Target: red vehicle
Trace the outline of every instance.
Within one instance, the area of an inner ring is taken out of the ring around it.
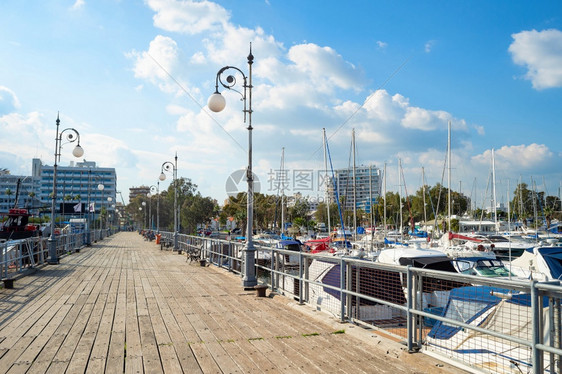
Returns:
[[[28,223],[30,215],[27,209],[18,209],[14,208],[9,210],[8,217],[6,221],[0,227],[0,239],[12,240],[28,238],[39,234],[39,230],[37,226]]]

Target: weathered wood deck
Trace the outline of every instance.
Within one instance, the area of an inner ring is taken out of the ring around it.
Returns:
[[[407,354],[401,345],[378,335],[347,324],[342,324],[282,296],[257,298],[255,291],[244,291],[238,276],[214,267],[200,267],[198,263],[186,261],[186,257],[162,250],[152,242],[145,242],[137,233],[120,233],[93,246],[61,259],[61,264],[43,267],[33,274],[17,280],[14,289],[0,289],[0,373],[235,373],[426,373],[449,373],[461,371],[422,354]]]

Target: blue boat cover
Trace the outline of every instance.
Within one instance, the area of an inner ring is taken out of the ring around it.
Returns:
[[[562,275],[562,247],[545,247],[541,248],[538,248],[538,252],[542,255],[550,270],[552,275],[552,279],[560,279]]]
[[[462,287],[451,290],[447,304],[440,316],[447,316],[447,311],[451,308],[464,308],[461,314],[466,317],[464,322],[469,324],[488,310],[498,304],[502,299],[492,294],[493,293],[506,294],[510,293],[510,290],[495,287],[485,286],[470,286],[468,287]],[[428,335],[429,337],[437,339],[449,339],[462,329],[456,326],[446,325],[441,321],[437,321]],[[524,293],[515,293],[505,302],[528,307],[532,306],[530,294]],[[548,299],[543,296],[543,306],[548,307]],[[455,305],[451,305],[453,301]]]

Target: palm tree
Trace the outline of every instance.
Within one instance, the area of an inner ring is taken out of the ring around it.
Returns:
[[[548,206],[544,208],[543,211],[545,217],[546,225],[546,226],[547,231],[549,227],[550,227],[554,212],[554,210],[552,207]]]
[[[8,197],[8,203],[10,199],[10,197],[13,193],[13,191],[9,188],[8,187],[5,191],[5,193]]]

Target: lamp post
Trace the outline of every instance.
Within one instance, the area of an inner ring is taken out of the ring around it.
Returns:
[[[161,167],[161,173],[159,177],[159,181],[164,181],[166,178],[164,171],[168,172],[172,169],[173,173],[174,195],[174,250],[178,250],[178,218],[177,195],[177,152],[173,163],[169,161],[164,162]]]
[[[142,201],[142,210],[144,210],[143,225],[143,227],[146,223],[147,212],[146,211],[146,202],[144,201]]]
[[[107,200],[108,202],[106,212],[106,227],[108,230],[108,236],[111,232],[110,223],[111,223],[109,217],[109,210],[111,206],[112,208],[112,202],[113,198],[110,196],[108,196]]]
[[[153,196],[155,193],[157,197],[157,208],[156,206],[157,214],[156,212],[157,218],[156,226],[157,230],[156,230],[158,234],[159,232],[159,202],[160,198],[159,189],[159,180],[157,183],[157,186],[152,185],[151,187],[150,185],[150,196]]]
[[[208,98],[208,108],[214,112],[219,112],[223,110],[226,105],[225,99],[219,91],[219,83],[225,88],[239,93],[242,97],[244,104],[243,115],[244,113],[244,123],[248,123],[248,159],[247,180],[248,187],[247,198],[247,223],[246,244],[243,250],[244,265],[243,288],[249,288],[254,287],[257,283],[255,268],[255,249],[253,243],[253,203],[254,205],[252,162],[252,89],[252,66],[254,58],[250,45],[250,52],[247,57],[248,65],[248,79],[240,68],[230,66],[226,66],[220,69],[216,76],[216,91]],[[226,75],[226,83],[222,79],[222,75],[228,70],[234,70],[240,73],[243,79],[243,93],[233,89],[237,82],[235,76],[231,75]]]
[[[152,213],[151,208],[152,210],[152,195],[150,192],[146,194],[149,199],[149,203],[148,201],[149,207],[149,213],[148,224],[149,230],[152,230],[153,226],[153,222]]]
[[[50,236],[48,240],[49,252],[49,257],[48,264],[58,264],[59,260],[57,255],[55,231],[55,210],[57,190],[57,164],[60,160],[62,146],[63,134],[68,133],[64,136],[68,142],[72,142],[77,141],[77,144],[71,153],[76,157],[80,157],[84,154],[84,150],[80,145],[80,136],[77,130],[73,128],[67,128],[59,132],[60,120],[57,113],[56,127],[55,150],[54,154],[55,158],[53,169],[53,186],[52,191],[51,214],[51,229]]]
[[[97,189],[101,192],[100,207],[100,213],[98,217],[99,219],[99,223],[100,237],[101,239],[102,227],[102,217],[101,215],[103,207],[103,191],[105,187],[104,186],[102,183],[99,183],[97,187]],[[95,215],[95,209],[94,211],[94,217]]]

